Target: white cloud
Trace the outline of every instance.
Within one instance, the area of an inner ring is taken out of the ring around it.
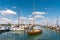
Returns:
[[[12,19],[11,24],[18,24],[18,20],[13,20]]]
[[[45,12],[34,12],[31,14],[45,14]]]
[[[41,21],[43,25],[45,24],[49,26],[57,25],[57,19],[44,19]],[[58,24],[60,24],[60,19],[58,19]]]
[[[34,18],[29,18],[29,20],[34,20]]]
[[[33,17],[37,18],[44,18],[46,17],[39,15],[37,15]]]
[[[19,18],[24,20],[28,18],[26,17],[22,17],[24,16],[21,17]]]
[[[16,8],[16,6],[11,7],[14,8]]]
[[[6,18],[1,18],[0,21],[1,24],[6,24],[12,21],[10,20],[9,20]]]
[[[29,24],[33,24],[34,18],[30,17],[29,20]]]
[[[17,20],[13,20],[6,18],[1,18],[0,20],[0,24],[6,24],[10,23],[13,24],[17,24],[19,22]]]
[[[7,9],[5,10],[0,10],[0,13],[3,15],[12,14],[10,15],[15,15],[16,13],[17,12]]]
[[[7,10],[9,8],[4,8]]]
[[[46,7],[45,9],[47,9]]]
[[[47,10],[51,10],[53,8],[44,8]]]
[[[29,17],[32,17],[32,15],[29,15]]]
[[[1,21],[5,21],[9,19],[6,18],[1,18]]]
[[[19,20],[20,24],[27,24],[28,22],[28,18],[26,17],[22,17],[24,16],[20,17],[20,22]]]

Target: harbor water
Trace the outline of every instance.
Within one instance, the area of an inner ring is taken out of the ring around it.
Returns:
[[[6,32],[0,34],[0,40],[60,40],[60,32],[58,31],[51,30],[43,27],[39,27],[44,31],[40,34],[34,35],[29,35],[23,31],[18,31],[20,30],[16,31],[18,30]]]

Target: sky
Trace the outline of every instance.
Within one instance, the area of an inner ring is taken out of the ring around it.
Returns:
[[[18,16],[25,18],[25,19],[30,17],[34,15],[32,15],[33,13],[31,12],[38,12],[36,13],[40,12],[40,14],[38,15],[34,14],[36,18],[37,17],[38,17],[36,21],[38,22],[41,21],[41,19],[47,20],[47,19],[51,20],[55,20],[57,17],[59,20],[60,16],[60,0],[0,0],[0,20],[1,22],[0,23],[6,23],[13,21],[12,23],[18,23],[16,22],[18,18]],[[35,4],[34,6],[32,5]],[[44,13],[45,13],[45,14],[44,15]],[[38,20],[39,20],[40,21],[38,21]],[[9,22],[7,22],[7,21],[8,21]]]

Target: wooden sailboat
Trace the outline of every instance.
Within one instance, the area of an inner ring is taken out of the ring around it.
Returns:
[[[38,34],[42,33],[42,30],[32,30],[26,33],[30,34]]]
[[[33,21],[32,19],[33,24],[32,25],[32,29],[26,32],[29,34],[38,34],[42,33],[42,30],[40,29],[34,29],[34,25],[35,27],[34,22],[34,15],[33,17]],[[35,9],[35,3],[33,3],[33,13]]]
[[[38,34],[42,33],[42,30],[40,29],[34,29],[34,25],[30,28],[32,29],[28,29],[27,33],[30,34]]]

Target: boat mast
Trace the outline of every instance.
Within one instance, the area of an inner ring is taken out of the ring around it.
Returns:
[[[57,17],[56,24],[57,22],[57,28],[58,26],[59,28],[58,19]]]
[[[18,9],[18,28],[20,24],[20,9]]]
[[[35,3],[33,3],[33,13],[35,10]],[[33,15],[33,20],[32,21],[34,26],[34,13]]]
[[[35,10],[35,1],[33,4],[33,13]],[[32,19],[33,24],[31,25],[33,25],[32,30],[34,26],[34,19],[35,21],[34,17],[34,13],[33,16],[33,21]]]

